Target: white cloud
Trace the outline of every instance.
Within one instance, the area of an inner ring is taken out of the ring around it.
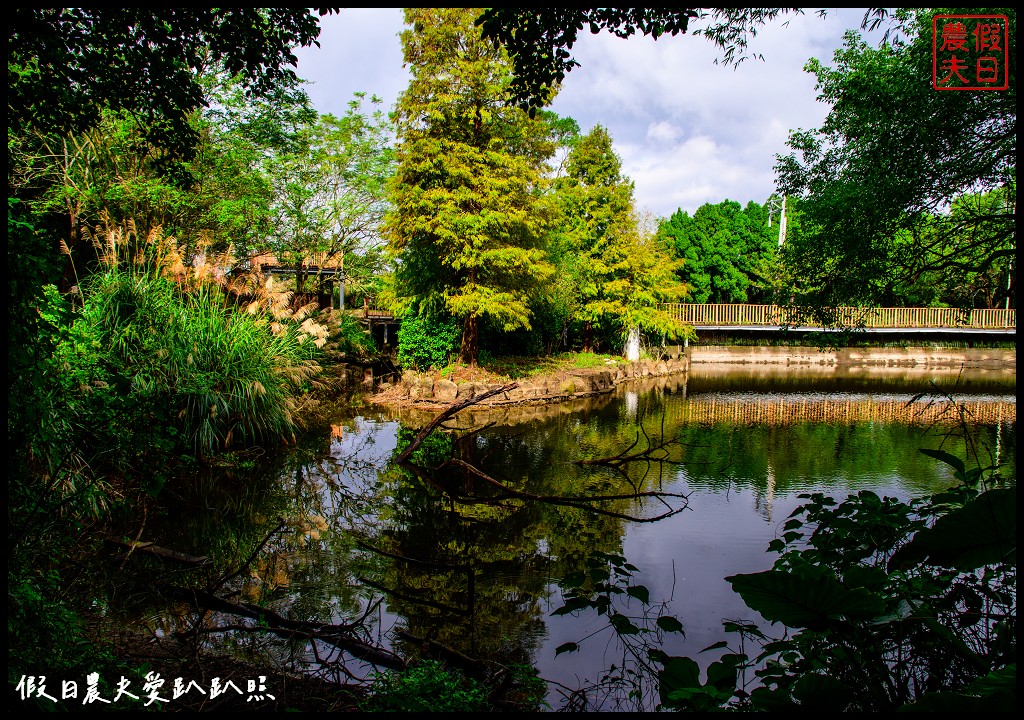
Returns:
[[[298,48],[295,52],[298,59],[297,74],[313,83],[307,89],[317,109],[323,113],[343,114],[355,91],[381,97],[387,110],[392,108],[398,97],[408,84],[409,72],[404,68],[399,34],[404,28],[402,8],[344,8],[339,14],[321,17],[320,47]]]
[[[648,127],[646,135],[647,140],[656,142],[669,143],[673,142],[679,138],[681,134],[680,128],[667,121],[659,121],[661,122],[651,123]]]
[[[577,119],[584,133],[598,123],[608,128],[627,174],[635,181],[637,204],[665,217],[679,208],[692,212],[704,202],[764,200],[773,192],[775,155],[787,153],[785,142],[791,129],[819,127],[829,108],[816,100],[815,79],[802,69],[811,56],[830,62],[845,30],[858,28],[864,9],[832,9],[823,20],[813,11],[763,26],[750,43],[750,51],[762,53],[764,60],[750,59],[735,69],[714,63],[721,53],[706,39],[690,36],[620,39],[605,33],[594,35],[585,30],[571,52],[582,65],[568,74],[551,110]],[[317,81],[310,93],[320,111],[342,113],[354,90],[382,95],[389,109],[408,82],[408,72],[403,68],[399,37],[403,27],[401,9],[343,9],[340,14],[322,19],[321,50],[299,49],[299,75]]]

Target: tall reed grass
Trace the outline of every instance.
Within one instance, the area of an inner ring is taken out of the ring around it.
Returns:
[[[94,387],[121,387],[124,401],[152,410],[152,417],[169,419],[168,433],[178,439],[178,445],[202,455],[211,455],[232,445],[276,442],[294,439],[296,396],[317,385],[318,357],[328,331],[308,317],[311,308],[290,309],[290,293],[279,292],[271,281],[249,282],[260,287],[253,300],[240,308],[233,303],[217,257],[186,264],[175,244],[155,229],[142,241],[131,228],[114,228],[95,240],[101,259],[100,269],[81,284],[82,306],[69,337],[76,347],[60,353],[71,373],[88,365],[104,376],[78,385],[95,393]]]

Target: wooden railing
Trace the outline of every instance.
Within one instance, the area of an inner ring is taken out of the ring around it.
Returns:
[[[881,328],[946,328],[1001,329],[1015,328],[1015,309],[975,309],[966,311],[956,308],[869,308],[847,307],[833,308],[822,314],[814,314],[809,309],[784,307],[772,305],[720,304],[675,304],[662,305],[678,320],[696,326],[817,326],[835,326]]]
[[[303,259],[303,267],[317,268],[340,269],[342,257],[340,253],[336,253],[328,259],[328,253],[312,253]],[[277,257],[271,254],[263,254],[253,257],[250,261],[253,267],[260,267],[264,266],[275,267],[292,267],[292,265],[284,266]]]
[[[968,401],[961,403],[955,408],[948,403],[912,402],[893,400],[854,399],[837,401],[825,400],[749,399],[693,396],[684,403],[676,403],[670,413],[671,419],[683,422],[715,424],[719,423],[742,424],[785,425],[809,422],[844,425],[868,422],[878,422],[916,425],[959,424],[962,411],[974,422],[982,424],[993,424],[1016,421],[1016,403],[1007,401]]]

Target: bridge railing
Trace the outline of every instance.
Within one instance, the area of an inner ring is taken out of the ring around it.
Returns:
[[[340,253],[334,253],[332,256],[327,253],[311,253],[302,259],[302,265],[307,268],[341,269],[342,258]],[[294,267],[293,264],[284,265],[274,254],[260,254],[249,259],[253,267]]]
[[[811,309],[771,305],[725,304],[693,304],[673,303],[662,306],[678,320],[697,326],[717,325],[722,326],[822,326],[827,321],[827,325],[840,326],[878,328],[945,328],[1000,329],[1016,328],[1015,309],[976,309],[964,311],[958,308],[878,308],[844,307],[833,308],[823,313],[815,313]]]

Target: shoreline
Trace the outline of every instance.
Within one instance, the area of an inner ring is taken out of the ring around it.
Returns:
[[[795,372],[828,375],[881,375],[894,370],[913,373],[952,372],[969,368],[1000,376],[1015,375],[1016,349],[870,348],[849,348],[822,350],[816,347],[744,346],[690,346],[666,358],[612,363],[603,368],[571,369],[519,380],[517,388],[479,403],[489,407],[559,404],[609,394],[622,384],[639,380],[680,377],[699,368],[702,374],[717,367],[726,372],[742,367],[754,372],[759,368],[769,372],[790,366]],[[455,383],[438,373],[420,373],[405,371],[397,383],[382,383],[368,399],[371,404],[397,408],[437,410],[497,388],[513,379],[494,376],[484,381]]]
[[[494,407],[524,405],[543,405],[600,396],[612,393],[618,385],[628,381],[683,376],[689,367],[689,358],[684,355],[673,358],[615,362],[603,368],[570,369],[518,380],[493,377],[491,381],[464,382],[456,383],[443,377],[438,373],[420,373],[405,371],[398,383],[381,383],[379,390],[368,399],[373,404],[401,408],[441,409],[456,402],[470,399],[485,392],[496,389],[509,382],[518,382],[517,387],[501,394],[481,401],[478,406]]]

